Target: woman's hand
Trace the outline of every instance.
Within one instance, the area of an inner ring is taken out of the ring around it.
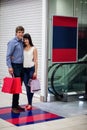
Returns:
[[[37,78],[37,74],[38,73],[34,72],[33,77],[33,79],[36,79]]]

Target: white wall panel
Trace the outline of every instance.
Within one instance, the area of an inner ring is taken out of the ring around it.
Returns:
[[[41,81],[42,62],[41,64],[42,58],[42,26],[42,0],[0,0],[0,83],[3,77],[8,75],[8,73],[6,63],[6,56],[7,42],[14,37],[15,33],[15,30],[16,26],[20,25],[24,26],[25,30],[25,33],[27,33],[27,32],[31,34],[34,45],[37,47],[38,51],[38,59],[39,63],[38,70],[38,76]]]

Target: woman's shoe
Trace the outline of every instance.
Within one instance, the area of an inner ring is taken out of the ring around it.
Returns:
[[[31,110],[32,108],[32,106],[30,105],[26,105],[26,110]]]

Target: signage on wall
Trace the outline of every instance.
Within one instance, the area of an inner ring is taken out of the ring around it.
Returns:
[[[59,16],[53,16],[53,38],[52,53],[52,62],[57,62],[61,63],[68,62],[76,62],[77,60],[78,49],[77,42],[78,21],[77,17],[73,17]]]

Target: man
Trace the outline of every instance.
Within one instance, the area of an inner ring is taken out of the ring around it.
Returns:
[[[16,34],[14,38],[8,42],[7,47],[6,63],[7,63],[9,73],[12,75],[14,75],[14,77],[20,77],[22,81],[23,77],[23,40],[22,42],[24,32],[24,28],[21,26],[17,26],[15,32]],[[20,107],[19,104],[19,94],[13,94],[12,103],[12,112],[17,113],[21,112],[19,111],[24,111],[24,108]]]

